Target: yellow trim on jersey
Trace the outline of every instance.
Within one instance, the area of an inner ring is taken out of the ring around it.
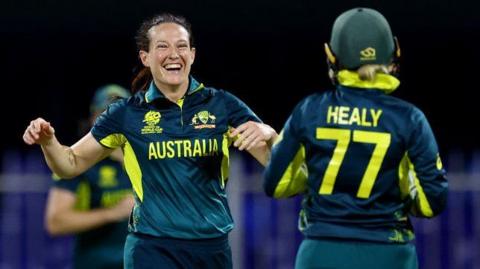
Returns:
[[[57,175],[58,174],[52,173],[51,177],[54,181],[58,181],[63,179]]]
[[[76,198],[75,209],[79,210],[80,211],[85,211],[89,210],[91,206],[90,202],[91,196],[91,191],[90,187],[88,183],[84,181],[80,182],[76,190],[75,195],[76,193]]]
[[[125,136],[122,134],[111,134],[101,140],[100,141],[101,144],[109,148],[116,148],[122,146],[124,143],[125,145],[126,140]]]
[[[416,188],[415,208],[414,210],[421,215],[427,217],[433,217],[433,212],[430,205],[425,193],[416,174],[414,165],[413,164],[409,159],[407,156],[408,165],[409,169],[409,179],[412,184],[414,184],[415,190]]]
[[[279,133],[272,146],[272,147],[276,145],[283,140],[284,130],[281,130],[280,135]]]
[[[305,148],[302,144],[293,160],[286,169],[276,187],[274,192],[273,197],[278,198],[287,198],[294,195],[301,193],[305,190],[308,177],[308,172],[307,167],[305,163]],[[278,137],[276,143],[277,143],[283,139],[283,129]]]
[[[200,83],[199,86],[187,94],[189,94],[189,95],[194,93],[204,88],[205,87],[203,83]]]
[[[143,202],[143,193],[142,176],[142,172],[134,151],[130,143],[123,134],[111,134],[100,141],[101,144],[107,147],[111,148],[123,147],[125,169],[127,173],[132,184],[133,189],[139,199]]]
[[[348,70],[342,70],[338,72],[337,79],[341,85],[349,87],[373,89],[381,90],[388,94],[392,92],[397,89],[401,82],[395,77],[387,74],[377,73],[376,77],[374,81],[369,81],[361,80],[357,72]]]
[[[405,154],[401,161],[400,162],[398,169],[399,186],[400,190],[401,198],[403,199],[409,195],[410,193],[410,187],[411,183],[409,181],[409,163],[407,154],[405,152]],[[413,181],[412,184],[414,184]]]
[[[417,198],[415,202],[416,202],[417,208],[423,216],[428,217],[433,217],[433,212],[423,189],[416,174],[414,170],[412,170],[412,175],[415,181],[415,185],[417,190]]]
[[[142,172],[139,163],[137,159],[134,151],[131,145],[127,139],[123,149],[124,153],[124,161],[125,169],[127,173],[132,184],[133,189],[135,192],[137,197],[143,202],[143,195]]]
[[[181,108],[183,107],[184,99],[184,97],[181,98],[176,101],[177,105]]]
[[[229,131],[228,131],[223,135],[222,144],[222,151],[223,155],[221,165],[221,189],[225,188],[226,182],[228,181],[229,173],[229,146],[231,145],[232,141],[232,140],[229,136]]]

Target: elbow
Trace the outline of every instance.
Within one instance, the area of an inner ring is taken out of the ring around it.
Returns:
[[[48,234],[52,236],[57,236],[64,235],[66,234],[64,230],[62,228],[58,220],[54,217],[47,217],[45,221],[45,227]]]
[[[274,187],[272,183],[271,185],[272,180],[270,179],[269,174],[268,172],[265,172],[263,179],[263,188],[264,192],[268,197],[272,197],[274,196],[274,192],[275,188]]]
[[[438,203],[432,208],[433,214],[433,216],[436,216],[442,213],[445,209],[447,205],[448,192],[446,189],[440,196],[438,199]]]
[[[264,193],[269,197],[273,198],[274,194],[274,190],[273,192],[272,190],[268,188],[264,185]]]
[[[53,236],[57,236],[61,235],[60,229],[54,224],[47,222],[45,225],[46,230],[49,235]]]
[[[447,205],[448,191],[446,188],[440,192],[435,195],[430,195],[430,199],[420,198],[418,196],[414,206],[411,210],[411,213],[415,216],[425,218],[432,218],[437,216],[443,212]]]

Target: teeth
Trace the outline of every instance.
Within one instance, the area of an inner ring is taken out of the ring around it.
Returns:
[[[180,69],[181,67],[181,65],[179,64],[168,64],[164,66],[166,69]]]

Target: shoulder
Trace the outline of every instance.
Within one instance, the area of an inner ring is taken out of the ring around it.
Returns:
[[[416,120],[414,119],[424,118],[425,116],[423,112],[415,105],[409,102],[394,96],[389,95],[385,95],[385,99],[389,104],[389,106],[393,109],[395,109],[397,113],[404,115],[409,118]]]
[[[202,94],[206,97],[210,97],[220,102],[224,102],[226,105],[234,103],[243,103],[243,101],[239,98],[230,92],[224,89],[219,89],[211,87],[206,87],[202,90]]]
[[[143,105],[146,104],[144,97],[144,92],[137,92],[137,93],[130,97],[126,98],[119,98],[111,103],[107,108],[106,110],[106,114],[111,115],[121,115],[125,113],[129,108],[134,107],[138,107]]]
[[[205,87],[204,92],[204,93],[213,97],[225,98],[230,99],[228,98],[233,98],[238,99],[238,98],[228,91],[223,89],[219,89],[211,87]]]
[[[130,99],[131,101],[132,97],[127,97],[129,98],[119,98],[111,103],[107,108],[107,111],[110,113],[122,110],[128,105]]]
[[[299,102],[295,108],[295,111],[299,111],[303,113],[307,113],[312,110],[316,110],[321,104],[325,102],[325,100],[329,99],[329,96],[332,95],[333,91],[325,91],[323,92],[318,92],[308,95],[305,97]]]

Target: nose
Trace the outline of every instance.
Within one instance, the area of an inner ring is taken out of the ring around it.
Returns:
[[[176,59],[179,58],[179,54],[176,48],[172,48],[170,52],[168,57],[172,59]]]

